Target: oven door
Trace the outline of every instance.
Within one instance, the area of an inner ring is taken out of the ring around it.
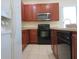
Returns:
[[[50,31],[48,30],[40,30],[38,34],[39,34],[38,37],[38,43],[41,44],[50,44],[51,43],[50,38]]]
[[[48,37],[49,36],[49,32],[47,31],[40,31],[40,37],[43,38]]]

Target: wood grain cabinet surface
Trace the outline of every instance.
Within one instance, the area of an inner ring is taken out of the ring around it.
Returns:
[[[24,10],[24,5],[21,1],[21,11],[22,21],[26,21],[25,20],[24,17],[25,19]]]
[[[22,50],[24,50],[29,42],[29,31],[27,30],[22,30]]]
[[[51,21],[58,21],[59,19],[59,3],[47,3],[45,4],[22,4],[22,20],[25,21],[38,21],[37,16],[38,13],[51,13],[50,17]]]
[[[29,21],[32,20],[32,5],[24,5],[24,19],[25,21]]]
[[[51,20],[54,21],[58,21],[59,19],[59,3],[51,3],[49,6],[51,7],[49,9],[51,10],[49,10],[51,14]]]
[[[57,31],[55,30],[51,30],[51,39],[52,43],[51,47],[52,45],[53,54],[55,55],[56,59],[58,59],[58,53],[57,40]]]
[[[45,13],[49,12],[49,4],[36,4],[36,7],[37,13]]]
[[[72,59],[77,59],[77,32],[72,32]]]
[[[36,44],[38,40],[36,39],[38,39],[37,36],[37,29],[30,29],[30,34],[29,32],[30,38],[30,43],[33,44],[33,43]]]
[[[32,4],[32,20],[30,21],[37,21],[37,11],[36,8],[37,10],[36,4]]]

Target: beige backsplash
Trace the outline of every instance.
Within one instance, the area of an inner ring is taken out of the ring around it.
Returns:
[[[62,26],[61,22],[57,21],[37,21],[39,22],[35,21],[37,22],[22,22],[22,29],[24,27],[33,28],[37,28],[38,26],[38,24],[50,24],[51,29],[53,27],[62,27]]]

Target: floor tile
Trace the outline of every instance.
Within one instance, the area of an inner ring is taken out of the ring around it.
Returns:
[[[41,45],[33,44],[29,44],[25,49],[23,52],[23,59],[55,59],[55,58],[51,49],[51,45]]]

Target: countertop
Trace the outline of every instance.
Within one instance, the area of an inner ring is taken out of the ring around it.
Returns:
[[[51,30],[60,30],[71,31],[77,31],[77,28],[70,28],[58,27],[50,27]],[[37,27],[28,27],[24,26],[23,28],[22,26],[22,30],[26,30],[33,29],[37,29]]]
[[[53,28],[51,29],[60,30],[71,31],[77,31],[77,28]]]

